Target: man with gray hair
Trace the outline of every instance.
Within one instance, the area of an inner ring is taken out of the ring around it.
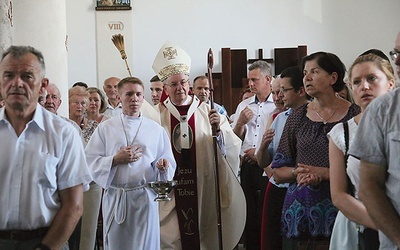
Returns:
[[[46,92],[45,101],[43,105],[42,106],[47,110],[52,113],[57,115],[57,112],[62,102],[60,91],[56,85],[57,84],[51,83],[46,87]],[[74,126],[74,127],[79,133],[81,137],[83,142],[84,142],[84,138],[82,136],[80,127],[73,121],[66,117],[60,116],[62,118],[67,121]]]
[[[45,98],[44,108],[49,111],[55,114],[57,114],[57,111],[62,102],[60,92],[58,88],[55,83],[51,83],[47,86],[46,91],[47,89],[47,94]]]
[[[105,80],[103,84],[103,89],[106,94],[107,98],[107,108],[105,112],[105,115],[112,117],[120,115],[122,111],[122,106],[118,98],[117,87],[118,82],[119,84],[120,78],[114,77],[110,77],[106,79]]]
[[[216,249],[222,241],[224,249],[233,249],[238,242],[242,234],[245,222],[245,199],[236,175],[239,167],[239,153],[241,141],[233,132],[226,117],[222,116],[208,105],[189,93],[190,82],[189,77],[191,60],[185,51],[178,46],[170,42],[166,42],[159,51],[154,61],[153,68],[163,83],[168,96],[166,100],[158,105],[162,125],[170,137],[173,151],[177,166],[174,178],[178,184],[171,194],[173,201],[160,203],[161,249],[191,249],[195,250],[206,249]],[[219,181],[221,183],[220,188],[221,204],[220,209],[222,234],[219,238],[216,198],[215,178],[214,171],[216,162],[214,157],[218,157]],[[215,155],[213,140],[217,141],[217,155]],[[212,132],[213,125],[216,130],[214,136]]]
[[[242,139],[241,156],[241,183],[246,199],[247,210],[246,225],[244,235],[246,248],[251,249],[260,249],[260,244],[261,224],[263,200],[265,189],[268,182],[268,177],[263,176],[263,170],[258,166],[255,154],[255,150],[259,137],[262,137],[268,120],[275,107],[271,93],[271,80],[272,80],[270,64],[264,61],[259,60],[249,66],[248,79],[248,83],[251,90],[255,95],[239,103],[235,113],[235,117],[239,117],[232,124],[233,130],[238,137]]]
[[[68,249],[67,241],[74,229],[82,213],[82,201],[84,185],[90,182],[91,178],[88,170],[81,140],[78,133],[70,124],[59,117],[47,111],[37,103],[39,94],[43,92],[47,84],[44,80],[45,70],[45,65],[42,53],[31,47],[23,46],[11,46],[2,56],[0,64],[0,89],[5,101],[5,107],[0,110],[0,137],[4,143],[0,144],[0,170],[1,174],[0,189],[1,204],[0,217],[0,249]]]

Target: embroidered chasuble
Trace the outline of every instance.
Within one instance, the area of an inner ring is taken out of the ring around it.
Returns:
[[[175,157],[177,164],[177,169],[175,173],[174,180],[176,180],[178,185],[175,189],[176,208],[178,217],[179,227],[181,234],[182,249],[200,249],[198,217],[197,192],[196,157],[196,146],[194,138],[195,128],[195,118],[193,115],[186,121],[189,107],[189,105],[183,106],[175,106],[181,116],[179,121],[171,113],[171,133],[174,157]],[[186,148],[182,148],[181,136],[189,138],[188,144]],[[181,126],[180,120],[187,123],[188,127],[182,129]]]
[[[160,111],[161,124],[170,136],[174,156],[177,163],[177,167],[174,178],[178,183],[171,194],[172,201],[160,203],[161,249],[188,250],[196,249],[207,250],[218,249],[218,234],[214,169],[215,165],[212,134],[208,116],[211,107],[205,103],[200,103],[199,99],[194,96],[191,105],[174,107],[168,98],[156,108]],[[237,178],[239,167],[239,157],[241,141],[233,132],[226,117],[220,116],[221,139],[226,151],[224,156],[218,148],[218,154],[222,224],[224,249],[233,249],[239,241],[244,228],[246,211],[244,195]]]

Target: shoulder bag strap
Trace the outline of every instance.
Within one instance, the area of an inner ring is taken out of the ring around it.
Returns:
[[[347,168],[347,164],[349,156],[348,154],[349,146],[349,129],[348,122],[346,121],[344,122],[343,123],[344,132],[345,144],[345,154],[344,158],[345,164],[346,170]],[[346,173],[348,184],[348,188],[349,192],[353,197],[354,195],[354,188],[348,175]]]

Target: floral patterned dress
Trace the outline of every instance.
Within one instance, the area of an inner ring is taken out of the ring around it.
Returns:
[[[90,138],[94,131],[97,127],[98,126],[98,122],[94,120],[88,120],[86,126],[82,128],[82,135],[85,141],[85,146],[86,146],[90,139]]]
[[[338,123],[346,121],[358,114],[361,108],[354,104],[350,106],[347,114],[342,120],[335,122],[327,123],[311,121],[307,116],[307,103],[296,110],[289,116],[284,129],[276,155],[272,163],[272,168],[289,167],[294,167],[299,163],[320,167],[329,167],[329,144],[327,133]],[[306,186],[298,187],[296,182],[291,183],[287,191],[283,207],[282,216],[282,233],[285,238],[303,239],[316,238],[329,238],[331,234],[337,211],[331,201],[329,181],[324,180],[318,186]]]

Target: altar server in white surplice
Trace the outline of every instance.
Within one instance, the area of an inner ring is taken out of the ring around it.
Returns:
[[[87,161],[95,182],[105,189],[102,206],[103,216],[104,249],[122,249],[126,250],[133,249],[160,249],[160,232],[158,208],[158,203],[152,200],[157,196],[146,184],[156,180],[159,169],[167,169],[167,177],[170,181],[174,175],[176,165],[173,155],[170,141],[166,132],[159,124],[142,115],[140,110],[144,99],[144,87],[140,79],[133,77],[128,77],[121,80],[117,86],[122,105],[123,113],[100,124],[93,134],[86,148]]]

